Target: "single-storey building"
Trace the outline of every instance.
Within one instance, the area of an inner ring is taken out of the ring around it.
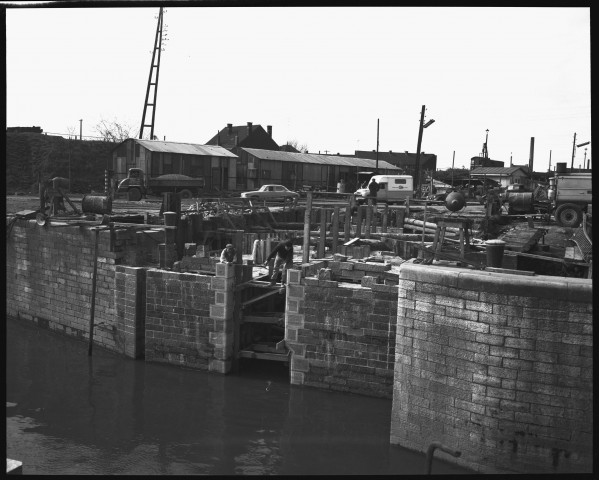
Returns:
[[[355,156],[361,158],[378,159],[380,164],[381,160],[400,168],[403,174],[415,176],[416,159],[417,157],[416,153],[402,152],[392,152],[394,151],[385,152],[367,151],[363,151],[355,150]],[[420,157],[420,170],[421,178],[424,178],[424,172],[429,171],[436,172],[437,156],[433,154],[421,152]]]
[[[202,145],[187,143],[129,138],[118,145],[113,149],[111,165],[107,168],[113,171],[114,178],[118,182],[127,177],[129,168],[139,168],[144,171],[148,179],[166,174],[182,174],[194,178],[203,179],[206,189],[234,190],[236,185],[235,173],[237,156],[222,146]]]
[[[346,192],[352,192],[358,187],[358,173],[367,170],[374,172],[377,166],[376,161],[372,159],[308,153],[298,153],[247,148],[239,148],[235,150],[238,156],[236,177],[238,190],[253,190],[266,183],[280,184],[294,190],[300,189],[305,186],[314,187],[329,191],[336,191],[337,181],[344,179],[346,186]],[[378,173],[383,174],[401,174],[401,169],[385,161],[378,160]]]
[[[470,177],[474,180],[482,180],[483,184],[487,180],[492,180],[502,187],[506,187],[513,184],[519,184],[528,185],[529,181],[530,181],[528,173],[520,166],[513,166],[511,167],[482,167],[476,168],[470,172]]]

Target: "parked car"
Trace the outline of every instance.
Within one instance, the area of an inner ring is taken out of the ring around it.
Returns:
[[[263,185],[259,190],[240,193],[242,198],[257,200],[279,200],[290,201],[299,198],[299,193],[291,191],[284,186],[271,184],[269,185]]]

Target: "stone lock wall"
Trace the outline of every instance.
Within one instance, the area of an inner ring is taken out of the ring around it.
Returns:
[[[371,278],[370,287],[314,278],[301,278],[300,270],[289,270],[285,319],[287,346],[292,350],[291,365],[291,383],[295,384],[388,398],[392,397],[393,365],[395,350],[395,327],[397,311],[397,287],[373,283],[375,278]]]
[[[17,220],[11,229],[6,241],[6,313],[11,316],[35,322],[42,327],[53,329],[83,339],[89,339],[89,326],[94,258],[95,232],[80,226],[40,226],[33,220]],[[116,336],[114,279],[115,275],[115,264],[121,256],[109,230],[99,231],[94,322],[94,343],[111,350],[118,350]]]
[[[235,267],[222,264],[216,264],[216,276],[210,276],[151,269],[146,272],[145,359],[149,361],[172,364],[204,370],[225,373],[231,370],[233,354],[234,322],[233,317],[234,301]]]
[[[450,460],[484,473],[567,473],[592,471],[593,379],[592,346],[592,280],[534,276],[521,276],[405,263],[400,269],[395,368],[391,430],[391,443],[424,452],[433,441],[439,441],[451,448],[462,452],[459,458]]]

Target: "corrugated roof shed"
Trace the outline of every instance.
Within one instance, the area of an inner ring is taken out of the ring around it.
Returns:
[[[515,166],[510,167],[478,167],[471,171],[471,175],[512,175],[515,171],[521,170],[525,173],[521,167]]]
[[[226,157],[237,158],[237,156],[223,147],[211,145],[202,145],[187,143],[160,141],[158,140],[133,139],[133,140],[152,152],[176,153],[178,154],[207,156]]]
[[[273,160],[286,162],[309,163],[315,164],[336,165],[348,166],[372,169],[376,167],[376,160],[360,158],[339,156],[337,155],[327,155],[303,153],[298,153],[247,148],[243,148],[243,150],[257,158],[264,160]],[[389,170],[400,171],[401,169],[387,162],[379,160],[378,165],[379,169],[384,169]]]

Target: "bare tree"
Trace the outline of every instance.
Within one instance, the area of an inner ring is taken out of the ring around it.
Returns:
[[[103,119],[95,126],[95,131],[102,137],[104,141],[115,142],[121,142],[129,138],[132,138],[133,127],[125,123],[122,123],[116,120],[110,121]]]
[[[301,153],[308,153],[308,148],[306,143],[299,145],[299,142],[295,139],[291,140],[287,140],[286,144],[292,147]]]

